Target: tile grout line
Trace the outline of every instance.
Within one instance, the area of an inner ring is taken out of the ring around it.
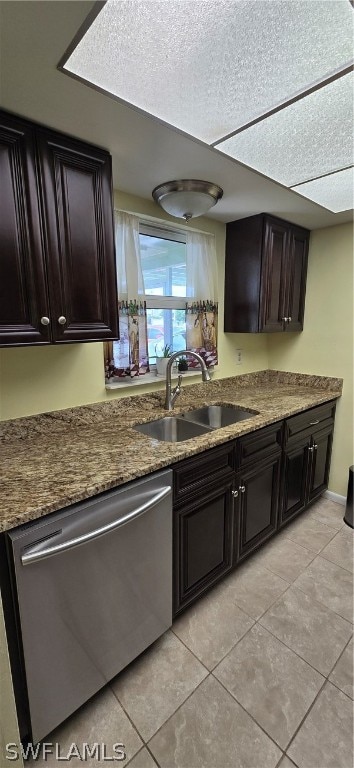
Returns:
[[[349,644],[352,638],[350,638],[346,644],[338,658],[330,670],[328,674],[325,678],[324,682],[306,713],[297,729],[296,729],[286,748],[286,755],[289,748],[293,742],[300,729],[308,717],[314,706],[319,697],[323,691],[327,683],[332,684],[329,678],[338,662],[341,657]],[[353,701],[348,697],[347,697],[349,701]],[[334,686],[339,690],[337,686]]]
[[[284,750],[264,728],[263,726],[256,721],[254,717],[242,704],[226,687],[212,672],[211,675],[217,683],[218,682],[229,696],[234,703],[235,701],[245,713],[267,737],[282,753],[282,758],[283,756]]]

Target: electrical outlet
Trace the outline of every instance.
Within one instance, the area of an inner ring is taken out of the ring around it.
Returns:
[[[242,351],[241,349],[237,349],[235,350],[236,354],[236,361],[235,359],[236,365],[241,365],[242,363]]]

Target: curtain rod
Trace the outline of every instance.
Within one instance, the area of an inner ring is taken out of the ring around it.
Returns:
[[[119,212],[128,213],[126,214],[137,216],[139,219],[148,221],[160,227],[175,231],[184,231],[206,235],[215,238],[214,234],[209,232],[186,226],[187,225],[178,224],[174,227],[174,222],[170,222],[159,218],[137,212],[127,210],[114,207],[114,211]]]

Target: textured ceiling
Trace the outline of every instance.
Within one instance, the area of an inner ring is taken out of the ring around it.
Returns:
[[[60,0],[20,2],[0,2],[1,58],[0,103],[3,108],[53,127],[109,149],[113,159],[114,184],[116,188],[151,200],[151,191],[158,184],[173,178],[206,178],[218,184],[224,189],[224,197],[209,214],[210,218],[224,222],[266,211],[312,229],[349,221],[351,217],[349,212],[334,214],[212,149],[145,114],[58,71],[57,65],[93,6],[93,2]]]

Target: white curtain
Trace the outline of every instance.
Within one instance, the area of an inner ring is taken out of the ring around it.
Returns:
[[[215,238],[212,236],[194,232],[188,232],[186,242],[187,246],[186,251],[187,296],[199,301],[202,300],[217,301],[218,295],[217,264],[215,242]]]
[[[143,273],[141,268],[139,238],[139,217],[119,211],[115,211],[115,227],[116,249],[117,268],[118,278],[118,295],[120,301],[125,301],[132,298],[137,299],[144,291]]]

